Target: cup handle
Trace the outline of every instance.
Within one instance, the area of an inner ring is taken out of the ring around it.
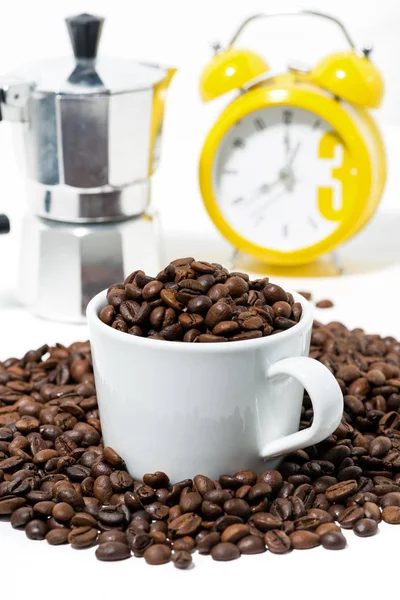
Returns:
[[[288,375],[299,381],[307,391],[311,400],[314,413],[311,427],[298,431],[287,436],[267,443],[263,446],[260,455],[265,460],[282,454],[286,454],[317,443],[329,436],[341,422],[343,410],[343,397],[340,387],[332,373],[317,360],[306,357],[293,357],[280,360],[267,369],[267,377],[271,378],[281,375]]]

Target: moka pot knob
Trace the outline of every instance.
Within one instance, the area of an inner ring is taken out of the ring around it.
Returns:
[[[77,61],[86,60],[92,60],[96,59],[98,47],[104,22],[104,18],[91,15],[86,13],[67,18],[66,22],[72,45],[74,54]]]

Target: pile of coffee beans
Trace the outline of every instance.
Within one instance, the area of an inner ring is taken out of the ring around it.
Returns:
[[[196,261],[192,256],[174,260],[155,277],[150,277],[140,270],[129,275],[124,282],[111,285],[107,294],[107,305],[100,312],[100,320],[119,331],[138,336],[159,340],[206,343],[247,340],[275,334],[293,327],[301,318],[302,310],[301,303],[295,302],[292,295],[277,285],[269,282],[267,277],[251,281],[247,274],[238,272],[231,273],[220,264]]]
[[[51,545],[68,544],[77,549],[95,547],[98,560],[111,561],[126,559],[133,555],[155,566],[172,561],[177,568],[185,569],[191,565],[193,552],[210,555],[216,561],[233,560],[244,554],[270,552],[279,554],[321,546],[332,551],[346,547],[345,529],[361,537],[375,535],[381,520],[393,524],[400,524],[400,343],[393,338],[365,334],[360,328],[351,331],[336,321],[325,326],[314,322],[310,354],[334,373],[344,394],[345,409],[342,422],[331,436],[319,444],[288,455],[278,470],[266,470],[260,474],[246,469],[233,474],[222,474],[215,482],[203,474],[173,484],[163,472],[145,474],[142,481],[134,480],[127,471],[123,459],[113,449],[103,446],[89,343],[76,343],[67,348],[61,345],[30,351],[21,359],[12,358],[0,363],[0,516],[8,515],[14,528],[23,530],[30,540],[45,540]],[[310,399],[305,394],[300,428],[310,427],[313,415]]]

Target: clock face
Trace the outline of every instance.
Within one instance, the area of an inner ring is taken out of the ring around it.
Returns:
[[[357,169],[351,165],[351,159],[343,143],[329,123],[312,113],[302,109],[286,106],[273,106],[250,113],[232,127],[222,140],[213,165],[213,185],[215,197],[224,219],[237,234],[259,246],[283,252],[290,252],[314,245],[331,235],[339,226],[345,210],[345,199],[351,199],[358,174]]]

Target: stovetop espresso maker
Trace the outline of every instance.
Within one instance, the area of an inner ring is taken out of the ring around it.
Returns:
[[[48,60],[25,68],[0,80],[0,119],[20,122],[16,134],[22,137],[23,156],[21,162],[27,181],[28,212],[22,224],[21,261],[20,271],[24,280],[22,300],[34,313],[51,319],[78,322],[84,319],[86,305],[92,296],[113,282],[122,280],[127,273],[143,265],[150,270],[158,267],[156,225],[148,213],[151,177],[158,164],[166,92],[175,70],[121,59],[96,57],[104,18],[85,14],[66,19],[75,57]]]

